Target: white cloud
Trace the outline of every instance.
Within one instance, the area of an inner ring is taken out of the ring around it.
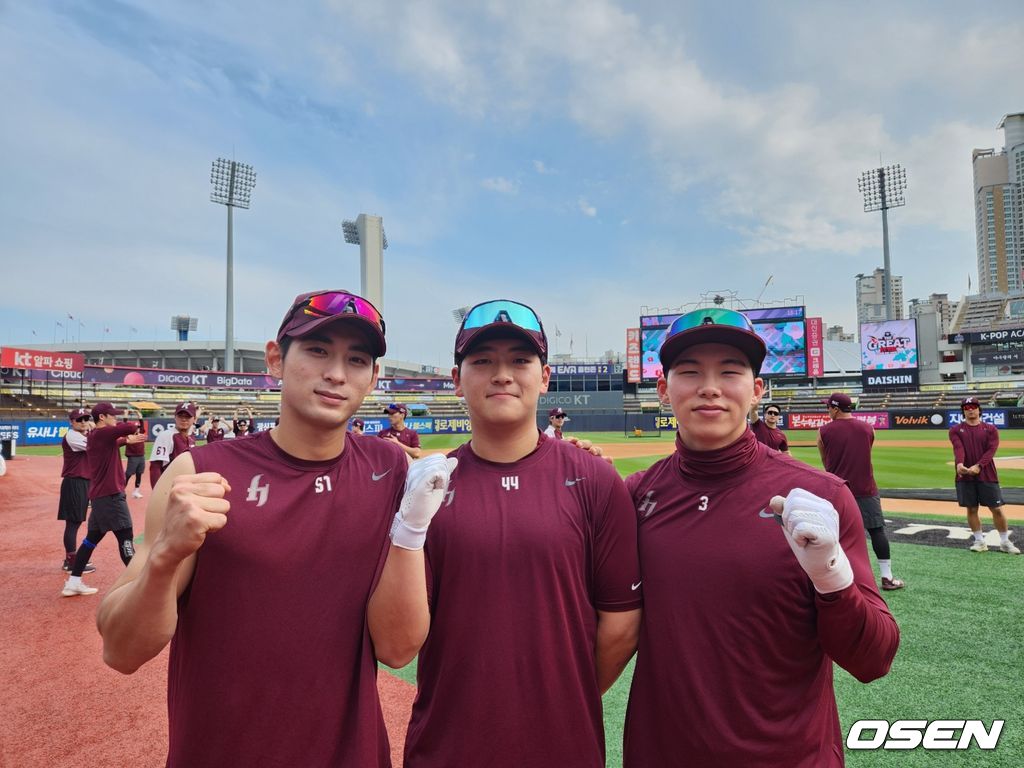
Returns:
[[[541,175],[549,175],[554,173],[554,170],[550,168],[541,160],[536,159],[533,161],[533,165],[536,172]]]
[[[484,189],[502,194],[513,195],[518,193],[520,186],[520,182],[500,177],[491,177],[483,179],[480,184]]]
[[[598,212],[596,208],[592,205],[584,198],[580,197],[578,201],[578,208],[583,215],[591,218],[596,217]]]

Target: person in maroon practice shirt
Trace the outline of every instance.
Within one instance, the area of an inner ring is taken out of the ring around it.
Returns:
[[[410,465],[402,452],[385,441],[346,437],[346,423],[375,385],[385,347],[383,318],[368,301],[343,290],[298,295],[266,350],[268,371],[283,381],[280,425],[243,440],[225,440],[183,453],[172,462],[153,492],[139,555],[102,603],[97,616],[107,665],[129,674],[171,644],[168,672],[168,766],[220,766],[390,767],[390,751],[376,686],[377,660],[397,668],[411,661],[428,630],[423,544],[430,520],[443,499],[454,460],[435,455]]]
[[[410,459],[418,459],[421,455],[420,440],[418,432],[405,426],[405,419],[408,414],[408,409],[406,405],[399,403],[393,403],[384,408],[384,413],[389,416],[390,425],[378,433],[379,437],[394,443],[405,452]]]
[[[192,449],[196,444],[194,433],[194,427],[197,414],[196,404],[191,402],[179,402],[174,409],[175,421],[174,430],[166,429],[157,436],[151,449],[150,464],[150,478],[151,486],[155,489],[161,475],[167,466],[178,456]]]
[[[223,440],[225,435],[225,431],[222,426],[220,418],[216,416],[213,416],[210,421],[208,427],[205,431],[205,438],[208,444]]]
[[[131,498],[142,499],[141,485],[142,475],[146,464],[145,455],[145,439],[142,442],[125,443],[125,456],[128,463],[125,470],[126,486],[133,475],[135,479],[135,487]],[[138,427],[137,434],[146,434],[146,428],[141,411],[136,410],[138,418]]]
[[[92,508],[87,525],[87,533],[76,553],[72,569],[62,591],[64,597],[95,594],[98,590],[83,583],[81,577],[95,548],[107,532],[113,532],[118,542],[120,556],[125,566],[129,565],[134,555],[134,539],[132,518],[125,497],[125,476],[119,449],[120,445],[145,441],[145,434],[137,434],[139,423],[132,421],[119,423],[117,417],[123,413],[107,401],[93,406],[91,414],[96,427],[90,431],[87,443],[87,454],[90,474],[89,497]]]
[[[782,412],[777,405],[770,403],[764,406],[762,419],[759,414],[757,404],[753,405],[749,412],[751,429],[758,440],[769,447],[789,455],[788,441],[785,433],[777,426]]]
[[[974,538],[969,550],[982,553],[989,549],[984,539],[979,513],[979,504],[988,507],[992,515],[994,525],[1000,536],[1000,550],[1009,554],[1020,554],[1020,550],[1009,538],[1009,532],[1006,518],[1001,509],[1004,504],[994,461],[994,457],[999,445],[998,429],[994,425],[984,423],[981,418],[981,407],[977,397],[967,397],[961,403],[962,422],[950,428],[948,435],[953,448],[956,473],[955,484],[959,506],[967,509],[967,519]]]
[[[69,412],[68,417],[70,428],[61,442],[63,462],[61,475],[62,479],[58,507],[58,520],[64,521],[63,541],[65,557],[62,569],[68,573],[72,570],[74,558],[78,547],[77,532],[86,519],[88,504],[89,469],[87,455],[87,437],[91,424],[91,415],[89,409],[77,408]],[[85,568],[85,572],[95,571],[95,566],[90,563]]]
[[[849,396],[841,392],[835,392],[825,401],[832,421],[819,429],[817,445],[824,468],[829,472],[847,481],[860,510],[864,527],[872,542],[872,548],[878,560],[882,590],[898,590],[906,586],[904,581],[893,576],[890,544],[887,537],[878,488],[874,478],[871,454],[874,440],[874,430],[872,426],[853,417],[854,404]]]
[[[549,381],[546,335],[532,308],[502,299],[475,306],[466,315],[456,340],[453,376],[456,394],[465,398],[472,426],[472,440],[452,453],[459,460],[447,498],[427,534],[428,589],[431,617],[430,632],[418,658],[418,691],[407,733],[405,767],[454,766],[593,768],[606,765],[601,696],[617,678],[636,648],[641,599],[635,523],[630,498],[613,467],[580,447],[541,435],[536,422],[537,404]]]
[[[644,594],[643,624],[624,730],[625,768],[657,766],[757,766],[761,768],[827,768],[843,765],[843,741],[832,683],[833,661],[864,683],[887,674],[898,647],[899,630],[877,588],[869,565],[860,513],[845,483],[758,442],[746,424],[747,412],[761,397],[764,382],[756,377],[767,351],[744,315],[719,307],[685,313],[669,327],[660,354],[664,373],[657,385],[662,403],[670,406],[679,424],[675,453],[627,479],[636,507]]]

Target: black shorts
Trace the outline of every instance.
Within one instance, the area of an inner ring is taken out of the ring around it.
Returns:
[[[957,499],[959,506],[966,508],[984,506],[990,508],[997,508],[1004,505],[999,483],[985,482],[968,482],[956,481]]]
[[[879,528],[884,526],[884,519],[879,496],[873,496],[871,497],[859,497],[855,499],[860,510],[862,517],[864,528],[868,530]]]
[[[141,478],[143,472],[146,464],[145,456],[127,456],[126,481],[133,476]]]
[[[80,523],[85,521],[88,504],[88,494],[89,480],[85,478],[73,477],[64,477],[61,484],[57,519]]]
[[[124,492],[116,494],[97,498],[92,500],[92,511],[89,518],[88,529],[103,532],[131,529],[133,524]]]

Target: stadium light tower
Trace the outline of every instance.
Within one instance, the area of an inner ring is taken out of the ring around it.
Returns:
[[[905,171],[900,164],[865,171],[857,182],[864,199],[864,212],[882,211],[884,271],[883,278],[883,302],[886,308],[886,320],[895,319],[892,302],[890,254],[888,232],[887,209],[905,205],[904,192],[906,188],[906,176]]]
[[[382,216],[359,214],[356,220],[343,220],[342,225],[345,242],[360,245],[361,295],[375,305],[379,310],[383,312],[383,251],[388,248],[388,241],[382,223]]]
[[[233,249],[232,210],[236,207],[249,209],[251,200],[251,192],[255,184],[256,175],[252,166],[219,157],[212,165],[210,181],[214,188],[211,194],[211,202],[225,205],[227,209],[227,257],[226,280],[226,328],[224,362],[224,371],[234,372],[233,305]]]

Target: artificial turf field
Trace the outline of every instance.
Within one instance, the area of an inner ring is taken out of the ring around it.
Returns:
[[[840,669],[836,669],[836,690],[844,736],[857,719],[886,720],[981,719],[988,727],[993,719],[1007,720],[995,751],[929,752],[919,749],[908,752],[847,751],[848,766],[1019,766],[1024,764],[1024,693],[1020,686],[1024,665],[1024,596],[1024,556],[1013,557],[994,552],[978,555],[959,548],[892,543],[895,572],[909,583],[907,590],[883,593],[901,627],[902,643],[889,676],[868,685],[860,684]],[[880,487],[950,487],[952,482],[951,451],[943,431],[877,432],[874,465]],[[621,766],[621,735],[632,665],[604,699],[609,766]],[[813,432],[789,432],[796,457],[818,467]],[[631,439],[615,432],[584,435],[597,443],[671,444],[674,435],[667,433],[655,438]],[[645,467],[660,458],[662,454],[618,460],[616,466],[623,475]],[[462,443],[467,436],[423,436],[424,448],[448,449]],[[999,470],[1003,487],[1024,487],[1024,470]],[[887,441],[934,441],[934,447],[887,447]],[[59,447],[18,449],[24,455],[59,453]],[[392,673],[414,684],[416,668],[412,665]],[[1002,431],[1003,443],[1024,439],[1024,431]],[[919,515],[962,525],[962,516]],[[1023,455],[1024,448],[1002,448],[998,456]],[[1024,544],[1024,535],[1014,533],[1018,545]],[[987,529],[991,527],[986,513],[982,515]]]

